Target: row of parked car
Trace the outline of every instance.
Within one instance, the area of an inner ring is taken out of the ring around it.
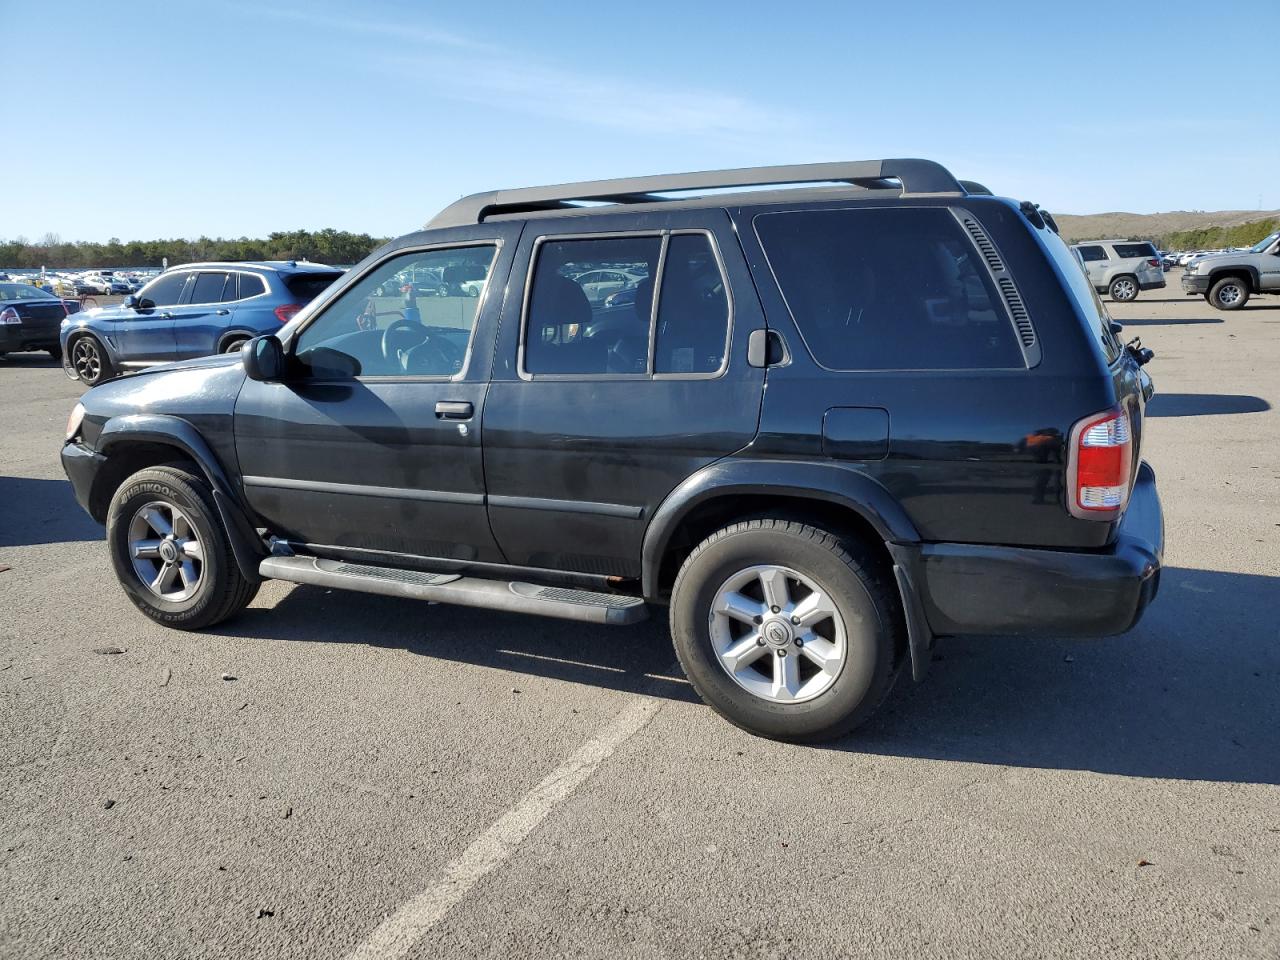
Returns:
[[[90,272],[49,272],[37,274],[12,274],[0,273],[0,282],[19,282],[47,290],[59,297],[108,296],[118,295],[123,296],[138,292],[156,273],[104,271]]]

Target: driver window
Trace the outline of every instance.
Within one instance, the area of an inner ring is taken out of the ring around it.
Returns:
[[[361,376],[409,376],[454,377],[463,373],[475,320],[495,258],[496,245],[489,244],[407,253],[388,259],[339,296],[299,335],[294,354],[300,362],[318,371],[331,367],[332,352],[342,353],[358,362]]]

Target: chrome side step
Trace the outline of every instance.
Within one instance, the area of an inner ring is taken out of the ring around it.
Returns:
[[[647,606],[641,598],[517,582],[509,582],[376,566],[303,556],[269,556],[261,561],[259,572],[265,578],[326,587],[467,606],[519,612],[606,625],[630,625],[648,618]]]

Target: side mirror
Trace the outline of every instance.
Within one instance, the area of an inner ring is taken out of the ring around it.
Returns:
[[[277,381],[283,378],[284,370],[284,351],[280,340],[271,334],[250,339],[241,349],[242,363],[247,377],[256,381]]]
[[[126,308],[137,310],[140,302],[136,295],[130,294],[122,301],[122,306]]]

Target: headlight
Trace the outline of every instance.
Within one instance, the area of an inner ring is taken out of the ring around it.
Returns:
[[[69,441],[75,438],[80,430],[85,413],[85,409],[81,403],[77,402],[72,410],[67,422],[65,438]]]

